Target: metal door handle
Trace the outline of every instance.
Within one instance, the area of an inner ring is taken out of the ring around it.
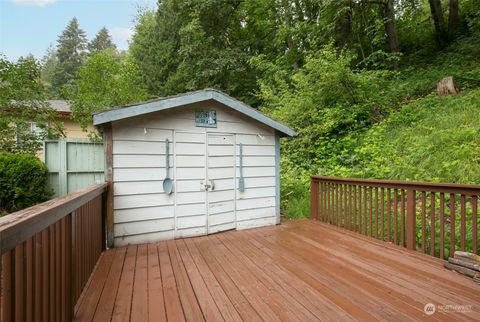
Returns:
[[[209,190],[213,191],[215,189],[215,185],[213,180],[209,180],[209,184],[207,184],[202,181],[201,182],[201,190],[204,191],[209,191]]]

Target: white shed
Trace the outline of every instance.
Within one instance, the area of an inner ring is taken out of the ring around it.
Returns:
[[[296,135],[293,130],[239,101],[217,90],[206,89],[198,91],[103,111],[94,115],[94,124],[103,134],[106,157],[106,180],[111,182],[107,203],[107,240],[109,246],[144,243],[167,239],[203,235],[231,229],[243,229],[280,223],[280,176],[279,171],[280,137]]]

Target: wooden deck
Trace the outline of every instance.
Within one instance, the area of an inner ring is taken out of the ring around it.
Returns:
[[[76,308],[76,321],[125,321],[200,320],[255,321],[314,321],[378,320],[399,321],[420,320],[429,321],[450,320],[455,321],[480,320],[480,286],[470,280],[443,268],[443,261],[322,223],[307,220],[286,222],[279,226],[254,229],[247,231],[219,233],[215,235],[113,249],[103,254]],[[437,305],[437,311],[432,315],[424,314],[424,307],[428,302]]]

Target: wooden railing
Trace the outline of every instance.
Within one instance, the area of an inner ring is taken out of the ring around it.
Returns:
[[[311,218],[335,225],[372,237],[445,259],[456,250],[468,251],[479,254],[478,235],[479,218],[478,201],[480,194],[480,185],[472,185],[382,180],[354,179],[315,176],[311,178]]]
[[[97,262],[105,245],[103,199],[107,184],[98,184],[85,189],[0,218],[0,252],[1,256],[0,287],[0,321],[72,321],[74,314],[74,307]]]

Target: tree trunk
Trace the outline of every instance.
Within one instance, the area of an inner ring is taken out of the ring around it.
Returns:
[[[348,41],[352,32],[352,9],[350,5],[350,0],[347,0],[340,4],[343,6],[339,8],[341,12],[340,16],[335,23],[335,43],[336,47],[340,49],[344,47]]]
[[[459,21],[459,9],[458,0],[450,0],[449,3],[449,8],[448,29],[448,40],[451,41],[455,38],[457,33]]]
[[[395,21],[394,0],[387,0],[385,4],[381,6],[382,17],[384,18],[384,26],[389,47],[391,54],[398,54],[400,51],[396,25]],[[393,63],[393,67],[395,70],[398,69],[398,60],[394,58]]]
[[[434,23],[435,30],[437,43],[440,47],[444,47],[446,42],[445,43],[446,38],[445,31],[445,24],[442,11],[441,2],[440,0],[429,0],[429,2],[431,13]]]
[[[286,37],[286,52],[290,54],[291,54],[292,60],[292,69],[296,72],[299,68],[299,63],[298,63],[296,55],[297,55],[295,46],[294,42],[290,33],[292,28],[291,27],[292,15],[291,11],[290,2],[286,0],[282,0],[282,4],[284,11],[284,22],[286,26],[287,26],[289,30],[289,34]]]

